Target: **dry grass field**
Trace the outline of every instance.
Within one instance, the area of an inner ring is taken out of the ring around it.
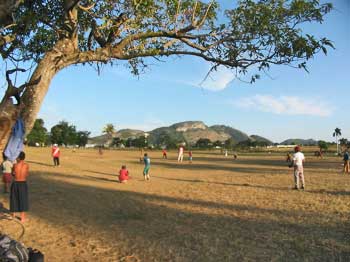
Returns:
[[[21,241],[42,251],[48,262],[93,261],[146,261],[297,261],[350,261],[350,175],[341,175],[341,159],[329,156],[324,159],[318,159],[307,155],[306,175],[306,191],[294,191],[292,172],[284,162],[285,154],[273,154],[241,155],[235,161],[215,153],[194,152],[194,162],[177,164],[175,152],[170,152],[168,160],[163,160],[159,151],[148,152],[152,162],[150,182],[143,182],[142,171],[143,165],[138,162],[139,151],[105,151],[102,157],[94,150],[62,150],[62,166],[58,168],[53,167],[49,148],[26,148],[27,158],[31,171],[29,180],[31,209],[28,215],[29,221],[22,227],[20,223],[8,219],[8,195],[1,193],[0,200],[3,207],[0,219],[1,231],[17,238],[24,232]],[[127,184],[116,183],[116,175],[122,164],[126,164],[133,179]]]

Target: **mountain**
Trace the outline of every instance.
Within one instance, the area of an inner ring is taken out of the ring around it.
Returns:
[[[165,141],[177,144],[185,141],[190,144],[194,144],[201,138],[205,138],[211,140],[212,142],[219,141],[223,142],[230,138],[232,138],[236,143],[247,140],[254,140],[265,141],[269,143],[273,143],[269,140],[259,136],[255,136],[249,137],[248,135],[241,131],[225,125],[214,125],[209,127],[201,121],[186,121],[184,122],[176,123],[167,127],[160,127],[148,132],[148,140],[151,144],[156,145],[162,144]],[[129,138],[135,139],[146,134],[143,130],[123,129],[110,136],[106,135],[99,136],[89,139],[88,144],[97,144],[101,145],[111,143],[114,137],[118,137],[125,140]]]
[[[114,136],[114,137],[118,137],[122,139],[126,139],[131,138],[133,139],[138,137],[146,135],[145,134],[145,132],[141,130],[127,129],[120,129]]]
[[[145,132],[141,130],[126,129],[122,129],[112,135],[110,135],[106,134],[90,138],[88,140],[87,144],[96,145],[108,145],[112,143],[113,139],[118,137],[125,140],[129,138],[135,139],[136,138],[144,135],[146,133]]]
[[[268,145],[273,145],[274,143],[272,141],[260,136],[256,135],[251,135],[249,138],[253,141],[262,142],[266,143]]]
[[[317,141],[313,139],[288,139],[280,143],[282,145],[317,145],[318,141]]]
[[[210,129],[214,130],[219,133],[228,135],[236,141],[237,143],[242,141],[249,140],[249,136],[241,131],[228,126],[222,125],[213,125],[215,126],[211,126]]]

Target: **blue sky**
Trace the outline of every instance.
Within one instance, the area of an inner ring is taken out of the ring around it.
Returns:
[[[325,36],[335,42],[336,50],[330,50],[328,56],[318,55],[309,64],[309,73],[284,66],[271,68],[269,75],[262,75],[262,79],[251,85],[240,81],[230,72],[223,68],[201,85],[210,65],[197,58],[190,57],[166,59],[164,63],[152,60],[152,65],[146,73],[137,78],[131,75],[123,65],[104,68],[99,76],[93,68],[86,66],[73,66],[60,72],[54,79],[38,116],[43,118],[48,129],[62,119],[76,125],[78,129],[91,131],[93,135],[99,135],[105,123],[113,123],[117,129],[126,128],[134,128],[148,131],[156,127],[165,126],[181,121],[196,120],[204,121],[207,125],[222,124],[231,126],[249,134],[258,134],[277,142],[290,138],[312,138],[333,141],[332,132],[336,126],[342,129],[343,137],[350,138],[349,98],[350,68],[350,0],[333,0],[335,10],[327,16],[323,25],[308,26],[307,30],[317,35]],[[229,4],[228,0],[224,4]]]

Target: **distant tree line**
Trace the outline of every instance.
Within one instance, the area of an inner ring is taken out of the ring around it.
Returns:
[[[149,146],[149,144],[147,139],[145,136],[141,136],[136,138],[131,138],[123,139],[119,137],[117,137],[113,138],[111,145],[113,147],[122,147],[122,146],[131,148],[129,147],[145,148]]]
[[[76,126],[65,121],[61,121],[56,125],[51,128],[49,133],[45,127],[43,119],[36,119],[35,123],[33,128],[26,138],[26,141],[29,146],[46,145],[50,144],[67,145],[65,146],[72,145],[82,147],[86,145],[90,134],[90,132],[86,131],[81,131],[77,130]]]

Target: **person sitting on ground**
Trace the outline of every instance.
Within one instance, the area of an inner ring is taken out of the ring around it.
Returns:
[[[4,193],[9,193],[10,186],[12,179],[12,172],[13,164],[10,160],[9,161],[7,157],[3,152],[3,161],[1,165],[2,169],[3,176],[2,177],[4,185]]]
[[[11,186],[10,201],[10,211],[15,218],[15,212],[20,212],[21,214],[20,218],[22,223],[26,221],[25,214],[28,211],[29,207],[28,193],[27,178],[29,174],[29,165],[24,162],[25,154],[22,150],[19,155],[17,159],[17,163],[14,165],[13,170],[14,181]]]
[[[301,150],[300,146],[297,146],[293,149],[295,150],[295,154],[293,156],[293,160],[291,165],[294,167],[294,179],[295,185],[294,189],[298,190],[299,188],[299,180],[301,180],[301,189],[305,190],[305,184],[303,166],[304,166],[305,158],[304,154],[301,151]]]
[[[128,183],[126,182],[130,179],[129,175],[129,171],[127,170],[125,165],[122,165],[121,170],[119,172],[119,182],[122,183]]]
[[[349,173],[349,165],[350,167],[349,160],[349,153],[347,148],[345,152],[344,151],[343,160],[344,162],[343,171],[344,175],[346,173]]]
[[[143,171],[144,179],[145,180],[150,180],[149,170],[150,168],[150,162],[151,164],[150,158],[149,158],[147,153],[145,153],[144,156],[144,158],[143,158],[145,166]]]

